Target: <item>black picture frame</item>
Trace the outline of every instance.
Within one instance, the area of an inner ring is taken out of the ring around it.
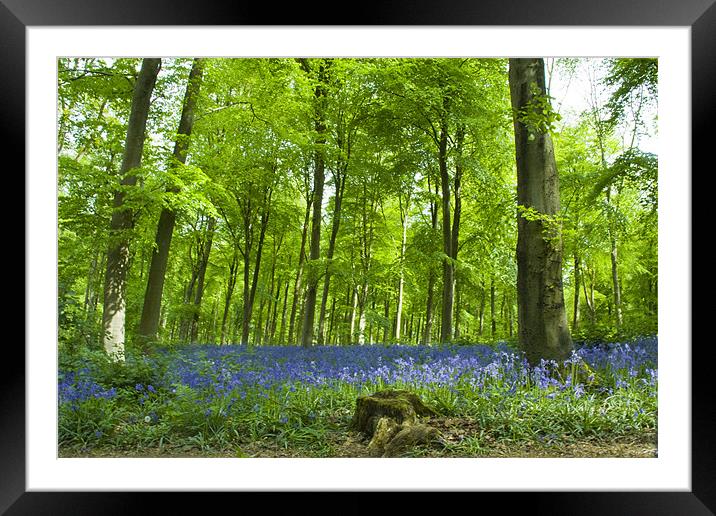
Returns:
[[[25,31],[28,26],[113,25],[438,25],[567,26],[687,26],[691,28],[692,114],[692,169],[713,174],[713,160],[707,154],[713,146],[716,80],[716,6],[713,0],[603,0],[599,2],[550,0],[531,2],[524,0],[473,0],[393,2],[362,2],[355,4],[250,3],[209,0],[194,2],[187,0],[127,0],[105,3],[94,0],[0,0],[0,100],[6,153],[21,157],[12,167],[4,167],[6,174],[24,167],[25,129]],[[472,505],[542,514],[593,514],[704,515],[716,512],[716,413],[712,399],[709,345],[694,343],[692,351],[692,490],[688,492],[549,492],[470,493]],[[159,502],[164,513],[188,513],[187,493],[53,492],[25,492],[25,351],[14,341],[2,349],[5,367],[0,377],[0,511],[8,515],[31,514],[131,514],[157,511],[150,502]],[[248,493],[193,493],[216,508],[249,509]],[[349,502],[342,510],[331,504],[304,506],[308,513],[358,511],[360,504]],[[410,499],[401,502],[402,510],[425,505],[424,493],[414,493]],[[267,493],[256,493],[254,501],[274,512],[275,500]],[[292,493],[290,505],[301,508],[306,493]],[[685,169],[684,180],[692,182],[695,174]],[[696,167],[699,162],[709,165],[702,169]],[[33,272],[25,267],[25,278]],[[690,299],[683,301],[697,307]]]

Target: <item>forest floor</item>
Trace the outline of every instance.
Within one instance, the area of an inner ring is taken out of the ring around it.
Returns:
[[[612,437],[608,438],[563,436],[550,441],[513,442],[505,440],[493,440],[488,436],[479,436],[471,421],[454,418],[439,418],[430,422],[441,431],[441,441],[430,446],[421,446],[408,451],[401,457],[429,458],[657,458],[657,433],[643,433],[632,436]],[[60,448],[59,457],[64,458],[136,457],[151,458],[352,458],[370,457],[366,440],[358,433],[349,431],[341,432],[335,431],[324,434],[323,444],[320,449],[290,447],[271,438],[266,438],[227,449],[201,448],[195,445],[170,445],[125,449],[101,447],[80,449]]]

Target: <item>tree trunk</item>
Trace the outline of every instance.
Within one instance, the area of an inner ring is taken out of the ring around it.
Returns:
[[[509,81],[514,119],[517,177],[518,229],[517,256],[518,273],[517,277],[519,342],[530,364],[535,365],[542,359],[564,360],[570,356],[573,346],[567,323],[562,284],[562,250],[561,227],[556,217],[560,213],[559,180],[550,133],[526,125],[522,113],[528,113],[532,116],[542,117],[543,113],[536,108],[535,93],[542,96],[545,91],[544,62],[539,58],[510,59]],[[538,216],[525,217],[523,210],[533,210]]]
[[[331,275],[331,262],[333,258],[337,237],[340,225],[341,210],[343,194],[345,186],[345,174],[335,174],[336,189],[334,210],[333,214],[332,229],[326,256],[327,262],[324,279],[323,290],[321,301],[319,317],[319,324],[317,340],[319,345],[324,343],[325,336],[324,333],[326,308]]]
[[[432,330],[434,314],[434,307],[435,272],[432,266],[429,267],[428,278],[426,308],[426,315],[423,336],[423,344],[429,344],[432,339]],[[432,230],[436,230],[438,221],[438,209],[437,202],[431,201],[429,206],[431,217],[431,226]],[[435,189],[435,196],[439,196],[439,184],[436,180]],[[430,183],[430,176],[428,176],[428,191],[432,194]]]
[[[314,186],[313,209],[309,258],[310,264],[308,277],[301,337],[301,343],[303,347],[309,347],[313,345],[315,314],[319,276],[316,265],[320,257],[320,243],[322,207],[325,176],[325,165],[324,150],[326,126],[325,121],[324,107],[326,92],[325,87],[327,62],[321,60],[318,73],[318,81],[314,93],[315,100],[314,113],[314,120],[316,136],[315,141],[317,147],[314,153]],[[308,73],[308,64],[304,65]],[[304,59],[302,63],[307,63]]]
[[[226,344],[226,331],[227,321],[230,309],[231,301],[236,282],[238,269],[238,257],[239,255],[238,250],[235,246],[232,256],[232,260],[229,266],[229,276],[227,280],[227,287],[224,303],[224,308],[222,318],[220,334],[220,344]]]
[[[390,338],[390,318],[389,320],[390,312],[390,299],[386,294],[386,298],[384,302],[384,317],[386,322],[386,326],[384,327],[383,338],[383,342],[384,344],[388,342]]]
[[[198,335],[198,326],[199,322],[201,305],[203,297],[206,271],[212,246],[216,220],[212,217],[210,217],[207,224],[206,238],[203,245],[198,271],[196,292],[194,299],[194,304],[191,325],[191,334],[190,338],[191,342],[196,342]]]
[[[355,341],[355,327],[356,317],[358,302],[358,293],[356,288],[353,288],[352,295],[352,305],[350,319],[350,334],[348,343],[353,344]]]
[[[484,282],[481,285],[481,290],[479,312],[479,320],[478,335],[482,336],[484,329],[484,319],[486,298],[486,294]]]
[[[398,296],[396,313],[395,336],[396,343],[400,341],[403,304],[404,278],[404,265],[407,243],[408,214],[410,205],[409,202],[410,196],[406,199],[404,210],[402,199],[399,198],[401,211],[400,211],[402,226],[401,246],[400,257]]]
[[[155,246],[152,254],[138,334],[140,341],[146,342],[156,339],[163,290],[171,242],[176,219],[174,210],[165,206],[161,211],[155,238]],[[185,164],[194,117],[194,110],[201,86],[204,59],[194,58],[185,92],[181,116],[174,148],[173,157],[177,163]],[[169,192],[178,192],[173,188],[169,188]]]
[[[576,251],[573,256],[574,260],[574,289],[573,316],[572,331],[574,332],[578,331],[579,320],[580,304],[580,259]]]
[[[615,309],[617,328],[621,328],[622,322],[621,295],[621,290],[618,269],[618,259],[616,233],[610,222],[610,232],[610,247],[611,269],[614,305]],[[607,204],[610,204],[611,200],[611,187],[607,187]]]
[[[462,293],[461,282],[458,282],[456,277],[455,293],[456,299],[455,315],[454,332],[454,338],[459,340],[460,336],[461,314],[462,297]]]
[[[287,304],[288,294],[290,283],[287,277],[284,289],[283,302],[281,320],[279,335],[279,339],[278,340],[279,344],[285,344],[285,332],[286,326]]]
[[[311,211],[312,201],[312,192],[307,198],[301,242],[298,264],[294,285],[290,318],[289,327],[289,335],[288,340],[289,344],[294,343],[296,317],[299,303],[301,298],[301,287],[303,272],[303,267],[305,255],[305,246],[307,239],[307,235]]]
[[[126,294],[126,282],[129,263],[129,239],[127,232],[133,227],[133,214],[124,204],[126,187],[132,187],[136,184],[137,178],[132,171],[140,166],[144,143],[146,125],[151,97],[159,70],[161,62],[160,58],[149,58],[142,61],[142,66],[135,84],[128,124],[126,140],[120,173],[121,179],[121,188],[114,193],[113,210],[110,226],[110,242],[108,247],[104,289],[103,312],[104,347],[106,352],[116,360],[124,360]]]
[[[491,326],[491,335],[493,339],[495,337],[496,329],[496,321],[495,308],[496,294],[495,289],[494,276],[491,280],[490,288],[490,292]]]
[[[454,289],[454,264],[452,260],[452,233],[450,203],[450,180],[447,167],[447,143],[448,137],[447,112],[441,118],[440,134],[438,154],[441,184],[442,206],[443,251],[445,255],[443,262],[443,284],[440,343],[448,343],[452,338],[452,320]],[[446,110],[448,101],[446,96],[444,103]]]
[[[264,205],[261,216],[259,239],[256,253],[256,257],[250,291],[246,303],[244,314],[245,320],[242,329],[242,344],[248,344],[249,335],[254,302],[258,283],[263,247],[270,214],[270,206],[272,194],[272,190],[269,188],[264,197]]]

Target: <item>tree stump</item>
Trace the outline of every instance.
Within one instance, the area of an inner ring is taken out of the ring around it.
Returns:
[[[434,428],[418,423],[418,417],[428,417],[438,415],[423,403],[418,396],[411,392],[403,390],[383,390],[368,396],[359,396],[356,401],[356,410],[351,422],[350,428],[361,433],[370,440],[368,447],[369,453],[375,457],[395,457],[411,446],[428,443],[438,437],[438,431]]]

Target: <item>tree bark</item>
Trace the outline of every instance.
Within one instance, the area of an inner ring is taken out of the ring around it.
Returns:
[[[440,342],[446,343],[452,340],[452,320],[454,289],[454,265],[452,261],[452,234],[450,200],[450,180],[447,165],[447,144],[448,136],[447,113],[446,111],[441,118],[438,152],[442,199],[442,219],[443,241],[443,251],[445,255],[443,259],[443,285]],[[444,107],[447,112],[448,98],[444,99]]]
[[[490,293],[491,327],[491,335],[494,339],[496,331],[496,322],[495,307],[496,295],[495,288],[494,277],[492,277],[490,285]]]
[[[244,323],[242,327],[242,333],[241,344],[248,344],[250,328],[250,323],[252,315],[255,296],[258,284],[263,247],[270,214],[270,206],[273,189],[269,188],[265,195],[261,217],[259,239],[256,252],[256,257],[250,291],[246,303],[244,313]],[[245,278],[247,277],[245,272]]]
[[[559,180],[550,133],[527,127],[520,113],[530,112],[539,117],[543,114],[537,111],[534,102],[536,93],[543,95],[545,90],[544,61],[539,58],[510,59],[509,81],[514,121],[517,173],[517,203],[523,209],[518,209],[517,275],[519,343],[530,364],[535,365],[542,359],[562,361],[570,356],[573,346],[567,323],[562,282],[562,250],[561,227],[556,218],[560,211]],[[522,210],[535,210],[539,218],[527,217]]]
[[[239,255],[238,250],[235,246],[232,255],[232,260],[229,266],[229,276],[227,280],[226,292],[224,300],[224,306],[221,325],[220,336],[220,344],[226,344],[226,331],[227,321],[230,309],[231,301],[236,282],[238,269],[238,259]]]
[[[575,252],[573,257],[574,259],[574,281],[573,316],[572,331],[574,332],[578,331],[580,306],[580,267],[581,265],[579,255]]]
[[[288,293],[290,285],[289,279],[287,277],[284,289],[283,302],[281,314],[281,320],[278,340],[279,344],[285,344],[285,339],[286,321],[287,309]]]
[[[315,266],[320,257],[320,241],[323,197],[325,177],[325,160],[324,151],[326,126],[325,119],[325,110],[324,106],[326,93],[325,84],[327,62],[321,61],[318,72],[318,81],[314,92],[315,104],[314,109],[315,143],[317,148],[314,153],[314,192],[309,261],[312,265],[309,269],[305,302],[303,322],[301,336],[301,343],[303,347],[313,346],[315,312],[319,279],[320,279]],[[307,61],[303,60],[306,71],[309,72]]]
[[[113,202],[113,211],[109,230],[110,242],[108,247],[104,286],[103,315],[104,347],[106,352],[116,360],[124,360],[126,293],[126,282],[129,264],[129,239],[127,232],[133,227],[133,213],[124,205],[125,187],[133,187],[138,179],[132,171],[140,166],[144,144],[146,125],[151,97],[161,63],[159,58],[143,59],[141,69],[135,84],[128,124],[126,140],[120,173],[122,187],[115,192]]]
[[[155,238],[155,246],[152,254],[138,334],[139,339],[144,342],[156,339],[157,334],[163,289],[172,237],[176,219],[176,215],[173,209],[165,206],[161,211]],[[204,60],[200,58],[194,58],[185,92],[181,116],[174,148],[173,157],[176,163],[185,164],[189,145],[189,139],[193,128],[194,110],[201,86]],[[177,192],[174,188],[168,192]]]
[[[435,272],[432,266],[429,267],[428,278],[426,308],[426,314],[423,335],[423,344],[430,344],[432,337],[432,330],[434,314],[434,307]],[[438,209],[437,202],[431,201],[429,206],[431,217],[431,227],[434,232],[437,229],[438,217]],[[439,184],[436,180],[435,189],[435,196],[439,196]],[[430,183],[430,176],[428,176],[428,191],[432,194]]]
[[[319,345],[324,343],[325,336],[324,332],[325,328],[325,317],[327,305],[327,301],[332,270],[332,266],[331,262],[333,258],[337,237],[339,231],[343,193],[345,188],[345,183],[346,173],[341,174],[335,174],[336,191],[335,194],[335,202],[333,214],[332,229],[326,256],[327,263],[324,275],[323,291],[321,300],[317,340]]]
[[[399,274],[398,295],[396,312],[395,337],[396,342],[400,342],[403,305],[404,277],[404,265],[407,243],[407,238],[408,218],[410,203],[410,195],[408,195],[404,204],[401,197],[399,197],[401,223],[402,227],[401,244],[399,270]]]
[[[205,281],[205,277],[210,255],[215,227],[216,220],[212,217],[210,217],[207,224],[206,237],[202,249],[198,271],[196,292],[194,298],[194,303],[191,324],[191,329],[190,342],[196,342],[198,335],[198,327],[201,305],[203,297]]]
[[[301,292],[301,287],[303,272],[303,266],[305,258],[305,247],[307,239],[308,229],[311,211],[313,193],[307,192],[306,208],[305,212],[304,221],[302,228],[302,235],[298,263],[294,285],[291,311],[290,315],[288,339],[289,344],[294,343],[296,317],[298,309],[299,301],[302,297]]]

